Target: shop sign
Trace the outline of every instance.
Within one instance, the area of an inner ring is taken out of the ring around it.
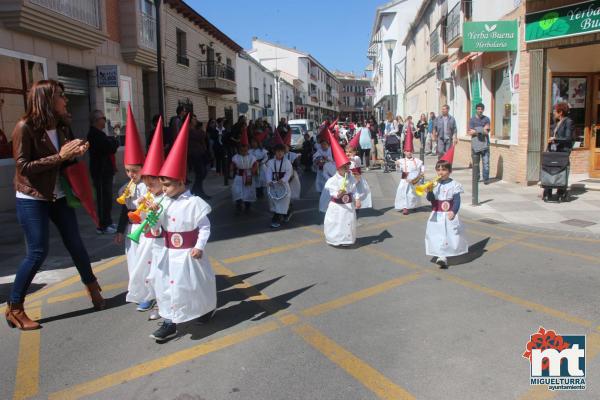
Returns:
[[[97,87],[119,87],[120,80],[119,79],[119,74],[118,65],[97,65]]]
[[[367,97],[374,97],[375,95],[375,89],[371,87],[367,87],[369,88],[366,88],[365,93]]]
[[[518,51],[518,26],[516,20],[503,20],[501,21],[489,21],[465,22],[463,26],[463,52],[493,52]]]
[[[592,0],[576,4],[528,14],[526,15],[525,42],[534,42],[580,35],[600,31],[600,0]]]

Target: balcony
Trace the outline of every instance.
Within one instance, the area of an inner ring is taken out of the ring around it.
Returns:
[[[152,14],[140,11],[138,1],[127,0],[119,2],[121,40],[121,52],[124,59],[127,63],[137,64],[150,69],[156,69],[156,22],[152,9]]]
[[[94,49],[103,43],[107,38],[103,24],[101,4],[101,0],[81,0],[75,1],[53,0],[3,0],[0,9],[0,20],[6,28],[23,32],[41,37],[49,40],[63,43],[81,49]]]
[[[438,62],[442,60],[447,57],[447,52],[445,44],[442,35],[443,30],[444,26],[439,24],[438,27],[431,33],[430,38],[430,61],[434,62]]]
[[[446,43],[449,48],[460,48],[462,44],[462,28],[464,20],[463,14],[461,12],[461,4],[460,2],[454,6],[452,10],[448,13],[446,25]]]
[[[199,89],[202,89],[223,94],[236,94],[235,68],[218,62],[209,62],[201,61],[198,63],[199,73],[198,85]]]

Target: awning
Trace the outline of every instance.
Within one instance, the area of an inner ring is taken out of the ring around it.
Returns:
[[[468,55],[459,60],[453,65],[453,69],[456,70],[462,65],[469,61],[474,59],[480,56],[483,53],[477,52],[479,53],[471,53]]]

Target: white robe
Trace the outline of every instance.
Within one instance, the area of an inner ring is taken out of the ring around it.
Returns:
[[[330,200],[325,216],[324,225],[324,232],[327,243],[334,246],[355,244],[356,238],[356,219],[355,206],[356,182],[352,174],[348,173],[347,177],[346,192],[353,195],[353,199],[350,203],[344,204],[339,204]],[[331,197],[336,197],[342,185],[344,178],[337,173],[327,181],[323,190],[328,192]]]
[[[291,191],[289,181],[292,176],[293,170],[292,164],[287,159],[277,160],[274,158],[267,161],[266,173],[267,187],[273,180],[273,173],[278,172],[284,173],[284,175],[281,179],[288,190],[287,194],[283,199],[275,200],[269,196],[270,209],[273,213],[282,214],[287,214],[289,208],[291,196]]]
[[[359,175],[357,178],[355,175],[355,179],[357,182],[357,194],[361,202],[361,209],[366,208],[372,208],[372,200],[371,191],[368,183],[365,178]],[[359,168],[362,166],[360,158],[361,157],[355,156],[351,159],[350,169]]]
[[[418,208],[420,202],[419,196],[416,195],[415,190],[415,185],[411,184],[410,180],[414,179],[425,171],[422,161],[413,157],[412,159],[403,158],[399,160],[399,164],[396,169],[401,175],[403,171],[408,174],[406,179],[401,179],[398,186],[395,201],[395,210],[410,209]]]
[[[301,155],[293,152],[287,152],[286,157],[292,165],[292,177],[289,183],[291,192],[291,199],[299,199],[301,194],[301,183],[297,172],[293,165],[294,161]]]
[[[257,177],[253,175],[251,185],[244,185],[244,177],[238,174],[238,170],[245,170],[245,173],[252,175],[252,168],[257,159],[251,154],[244,156],[237,154],[232,157],[232,163],[237,167],[236,175],[233,181],[231,189],[232,191],[232,197],[233,201],[241,200],[245,202],[256,202],[256,197]]]
[[[268,150],[261,148],[257,148],[255,149],[250,149],[249,154],[253,155],[259,164],[259,168],[257,180],[256,185],[257,188],[266,187],[266,164],[268,160]]]
[[[337,171],[335,163],[332,161],[326,163],[323,167],[323,175],[326,182],[332,177],[336,175]],[[331,197],[327,190],[322,190],[319,201],[319,208],[320,212],[325,213],[327,210]]]
[[[140,238],[140,244],[135,243],[127,237],[130,234],[138,228],[139,224],[128,223],[124,233],[125,237],[125,252],[127,260],[128,273],[129,277],[128,290],[128,294],[126,297],[126,301],[131,302],[139,302],[138,295],[130,295],[129,292],[136,293],[141,293],[143,298],[146,296],[147,289],[145,287],[145,276],[140,274],[137,268],[138,260],[138,246],[146,239],[144,238]],[[137,200],[145,195],[147,191],[146,185],[142,182],[135,185],[131,196],[127,198],[125,206],[130,210],[135,210],[139,205]],[[126,185],[119,189],[118,194],[121,195],[126,186]]]
[[[210,222],[208,218],[211,208],[204,200],[187,191],[175,199],[165,199],[162,204],[165,208],[156,227],[171,232],[187,232],[199,228],[198,239],[194,247],[204,251],[201,259],[195,259],[190,256],[191,249],[166,248],[164,240],[154,240],[153,253],[153,268],[148,280],[153,287],[155,292],[160,316],[176,323],[181,323],[195,319],[204,315],[215,309],[217,304],[216,281],[205,247],[210,235]]]
[[[317,192],[322,193],[326,180],[323,174],[323,170],[318,168],[317,163],[319,159],[324,159],[328,161],[333,161],[333,158],[330,147],[325,152],[320,146],[313,155],[313,163],[315,166],[316,175],[315,182],[315,187]]]
[[[448,212],[438,211],[432,211],[427,223],[425,239],[426,254],[432,256],[440,257],[457,256],[468,252],[468,243],[465,234],[464,226],[461,224],[459,214],[455,215],[454,220],[449,220],[447,216]],[[464,192],[462,185],[454,180],[445,183],[436,185],[432,191],[436,199],[441,201],[448,200],[452,200],[454,194],[459,194]]]

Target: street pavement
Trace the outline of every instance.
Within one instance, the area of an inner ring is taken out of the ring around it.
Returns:
[[[227,189],[214,177],[207,187],[213,208],[211,215],[212,233],[207,252],[217,276],[219,310],[209,324],[181,323],[178,337],[161,345],[147,337],[158,325],[124,301],[128,273],[119,249],[110,245],[110,237],[95,236],[82,214],[80,220],[109,308],[94,313],[72,268],[44,267],[54,274],[54,283],[40,282],[28,299],[28,312],[41,318],[42,330],[23,333],[0,324],[0,399],[20,398],[167,399],[191,400],[246,399],[549,399],[600,399],[600,312],[596,305],[600,276],[600,239],[591,232],[572,232],[568,235],[484,217],[468,210],[460,211],[471,247],[469,254],[452,260],[448,270],[440,270],[423,251],[427,207],[404,217],[392,208],[399,174],[373,170],[365,173],[374,194],[374,209],[360,211],[357,246],[347,249],[327,247],[322,236],[322,215],[317,211],[318,201],[310,173],[303,177],[303,198],[294,203],[295,214],[284,230],[269,229],[270,215],[265,201],[259,202],[249,214],[235,217]],[[587,334],[587,391],[579,393],[559,393],[529,386],[529,361],[521,356],[530,337],[542,326],[561,334]],[[7,262],[0,263],[5,281],[0,287],[9,287],[10,279]],[[55,240],[50,253],[59,254],[61,245]],[[11,264],[23,250],[15,251]]]

